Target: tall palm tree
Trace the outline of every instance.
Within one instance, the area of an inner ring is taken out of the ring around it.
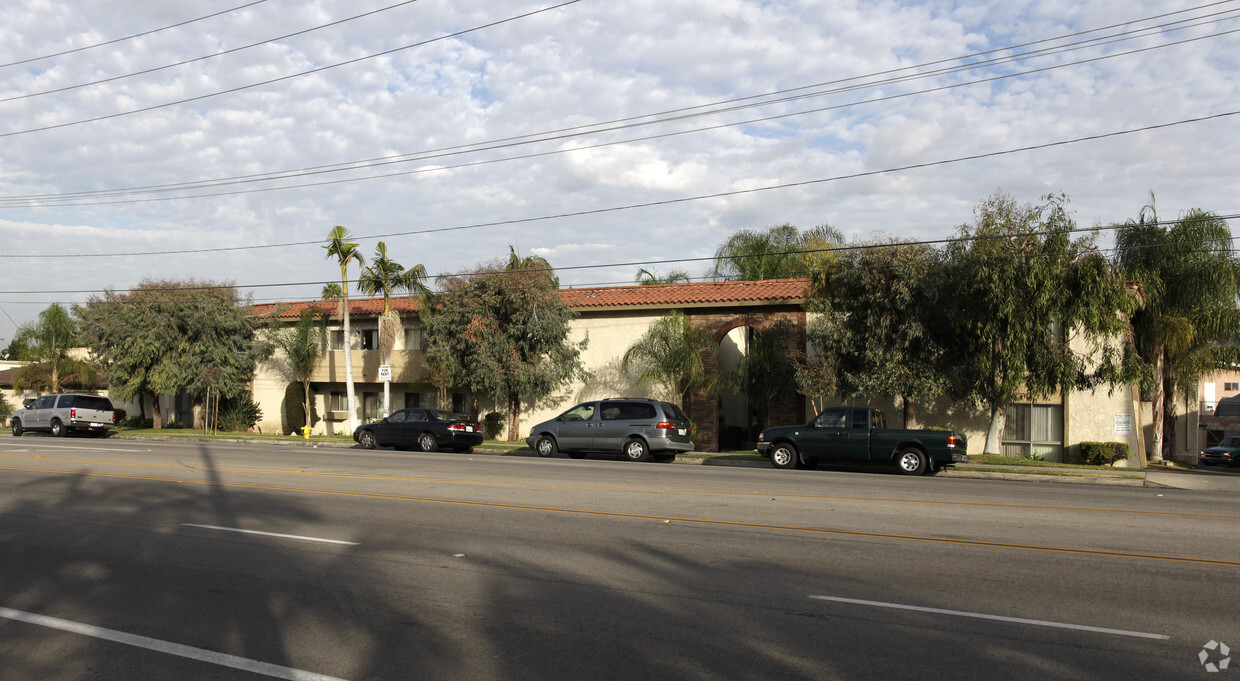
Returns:
[[[691,279],[688,273],[682,270],[674,270],[665,275],[643,268],[639,268],[635,281],[639,285],[644,286],[668,284],[681,283],[690,283]]]
[[[359,290],[370,295],[382,294],[383,300],[383,310],[379,320],[379,345],[384,366],[390,364],[390,358],[400,324],[399,315],[391,309],[390,297],[394,290],[405,290],[413,297],[426,298],[431,291],[425,284],[427,273],[424,265],[418,264],[406,270],[402,265],[388,257],[386,243],[379,241],[370,265],[364,268],[357,283]],[[384,416],[391,413],[390,381],[384,381]]]
[[[672,311],[652,324],[645,334],[627,349],[621,361],[621,369],[626,373],[636,369],[638,373],[636,387],[641,388],[653,384],[661,388],[669,401],[677,401],[683,405],[688,389],[700,386],[712,388],[715,382],[706,373],[702,357],[703,352],[717,352],[718,344],[710,332],[690,325],[681,311]]]
[[[336,226],[328,233],[327,244],[323,246],[327,252],[325,258],[329,260],[334,258],[339,263],[341,271],[341,296],[343,324],[347,406],[350,434],[357,428],[356,401],[351,358],[351,327],[348,300],[348,265],[355,261],[360,268],[365,266],[364,258],[358,248],[359,244],[351,241],[352,236],[346,227]]]
[[[301,383],[303,390],[303,407],[305,411],[305,426],[312,426],[312,411],[310,403],[310,380],[318,366],[324,339],[324,327],[315,328],[315,314],[310,310],[304,308],[294,326],[277,330],[273,335],[273,344],[283,352],[272,361],[277,369],[286,379]]]
[[[70,350],[82,345],[80,329],[78,323],[62,305],[55,303],[39,313],[36,321],[27,323],[18,328],[13,345],[22,348],[22,356],[15,358],[45,364],[47,375],[42,376],[43,367],[36,365],[25,367],[20,373],[19,380],[24,385],[43,384],[53,392],[60,392],[63,383],[68,379],[91,385],[95,379],[95,371],[90,363],[70,357]]]

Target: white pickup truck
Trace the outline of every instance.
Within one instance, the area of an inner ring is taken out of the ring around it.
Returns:
[[[40,396],[28,406],[14,413],[10,422],[13,436],[20,436],[26,431],[45,431],[56,437],[60,437],[71,431],[81,431],[106,437],[115,426],[116,414],[109,399],[103,396],[75,393],[58,393]]]

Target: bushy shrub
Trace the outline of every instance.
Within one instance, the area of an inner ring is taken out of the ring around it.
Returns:
[[[254,402],[249,392],[243,392],[238,396],[221,400],[218,428],[223,431],[234,432],[243,432],[251,430],[262,416],[262,411],[258,404]]]
[[[484,416],[483,423],[484,434],[487,439],[496,439],[503,430],[506,419],[506,415],[500,412],[494,411],[488,413]]]
[[[11,416],[14,411],[12,406],[3,395],[0,395],[0,423],[6,420]]]
[[[127,412],[123,409],[118,408],[114,409],[115,415],[115,423],[121,423],[127,420]]]
[[[1119,461],[1125,461],[1129,458],[1127,443],[1103,442],[1082,442],[1080,446],[1081,456],[1085,463],[1093,465],[1109,465]]]

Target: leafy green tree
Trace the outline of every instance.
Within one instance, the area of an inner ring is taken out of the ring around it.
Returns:
[[[509,261],[498,260],[483,264],[469,274],[439,278],[440,289],[431,308],[423,311],[424,344],[433,379],[436,375],[477,395],[490,395],[506,404],[509,440],[520,440],[520,418],[522,403],[540,400],[574,379],[588,377],[579,355],[589,339],[576,343],[569,341],[570,324],[575,315],[559,295],[556,278],[544,259],[533,257],[522,258],[511,248]]]
[[[324,326],[317,323],[315,314],[309,309],[303,309],[296,323],[292,326],[274,330],[271,335],[273,345],[278,352],[273,358],[273,363],[279,373],[292,382],[300,383],[303,391],[303,405],[306,427],[313,426],[313,410],[310,398],[310,380],[318,367],[319,361],[326,343],[326,330]]]
[[[761,230],[742,229],[730,236],[716,251],[711,276],[723,280],[742,280],[747,281],[807,277],[820,268],[824,259],[830,259],[830,249],[842,243],[843,239],[839,231],[825,223],[803,233],[791,224],[786,223]]]
[[[673,270],[665,275],[661,275],[656,272],[648,270],[645,268],[639,268],[635,281],[639,285],[644,286],[683,283],[690,283],[691,279],[688,273],[682,270]]]
[[[817,324],[809,337],[822,356],[835,357],[835,373],[845,393],[883,396],[901,403],[905,428],[916,427],[915,403],[942,395],[947,385],[942,373],[942,348],[934,333],[935,322],[942,312],[935,304],[941,271],[938,253],[928,246],[894,240],[855,247],[843,254],[837,265],[823,272],[813,294],[820,313],[836,321],[833,325]]]
[[[249,387],[256,364],[270,354],[271,346],[255,338],[260,323],[248,301],[241,299],[233,285],[194,281],[144,281],[128,292],[105,291],[103,297],[93,296],[76,310],[83,324],[83,332],[91,349],[104,365],[110,377],[110,390],[122,399],[139,399],[148,393],[154,396],[154,426],[164,427],[158,399],[163,395],[191,394],[195,407],[195,426],[201,426],[199,417],[208,388],[217,389],[224,398],[236,396]]]
[[[681,311],[672,311],[654,322],[642,337],[627,349],[621,361],[621,369],[626,373],[637,372],[636,386],[643,389],[652,384],[660,388],[664,399],[683,405],[687,392],[693,387],[704,387],[711,391],[715,386],[705,370],[702,353],[718,353],[718,343],[709,331],[692,326]]]
[[[349,420],[349,432],[355,431],[357,424],[356,400],[353,374],[351,344],[351,326],[348,296],[348,266],[355,261],[360,268],[365,266],[364,258],[358,249],[359,244],[351,241],[352,236],[344,226],[335,226],[329,233],[326,244],[322,247],[326,250],[325,258],[329,260],[334,258],[340,266],[341,274],[340,300],[342,308],[347,408]]]
[[[424,265],[418,264],[408,269],[388,257],[386,243],[379,241],[370,265],[364,268],[357,283],[360,290],[369,295],[383,295],[383,309],[379,321],[379,345],[383,364],[389,364],[397,333],[401,328],[400,317],[391,307],[391,294],[397,290],[403,290],[414,296],[426,299],[431,292],[425,284],[427,273]],[[390,382],[384,382],[384,416],[391,414]]]
[[[971,399],[989,411],[991,418],[984,453],[1000,453],[1000,437],[1006,421],[1006,407],[1020,397],[1040,400],[1062,389],[1077,389],[1126,380],[1121,355],[1127,316],[1137,301],[1128,293],[1123,280],[1095,247],[1096,231],[1074,240],[1075,225],[1066,210],[1064,197],[1048,196],[1040,206],[1018,204],[1011,196],[997,193],[976,207],[974,224],[961,226],[957,240],[948,245],[940,306],[950,344],[944,342],[946,366],[951,367],[950,388],[956,397]],[[1076,336],[1087,342],[1085,352],[1075,352],[1071,346]]]
[[[1117,262],[1127,278],[1139,282],[1146,304],[1132,315],[1133,340],[1142,369],[1142,386],[1152,390],[1153,422],[1153,445],[1150,452],[1152,460],[1170,458],[1175,446],[1175,397],[1179,392],[1194,395],[1202,374],[1231,366],[1240,359],[1235,343],[1236,328],[1240,328],[1240,266],[1229,225],[1215,214],[1195,208],[1169,226],[1158,221],[1151,196],[1151,203],[1116,232]]]
[[[71,356],[71,351],[83,345],[79,325],[67,309],[59,304],[53,304],[41,312],[35,321],[24,324],[18,328],[10,347],[17,348],[17,360],[40,363],[22,368],[14,378],[18,388],[45,388],[52,392],[60,392],[65,381],[77,381],[90,386],[95,380],[95,371],[91,363]]]

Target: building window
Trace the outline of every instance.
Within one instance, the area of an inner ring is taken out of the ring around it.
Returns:
[[[347,411],[347,394],[344,392],[333,391],[329,393],[328,406],[328,411]]]
[[[422,350],[422,329],[419,327],[405,327],[404,350]]]
[[[404,400],[404,408],[417,408],[422,406],[422,394],[414,392],[412,393],[405,393]]]
[[[1224,390],[1228,392],[1233,392],[1240,391],[1240,382],[1224,382]]]
[[[333,329],[329,331],[329,346],[331,350],[344,350],[344,333],[343,329]]]
[[[1063,461],[1063,420],[1062,405],[1048,404],[1015,404],[1008,407],[1002,445],[1002,453],[1007,456],[1013,456],[1029,458],[1039,458],[1049,461]]]
[[[374,350],[378,349],[378,329],[363,329],[358,332],[360,336],[360,349],[365,350]]]

